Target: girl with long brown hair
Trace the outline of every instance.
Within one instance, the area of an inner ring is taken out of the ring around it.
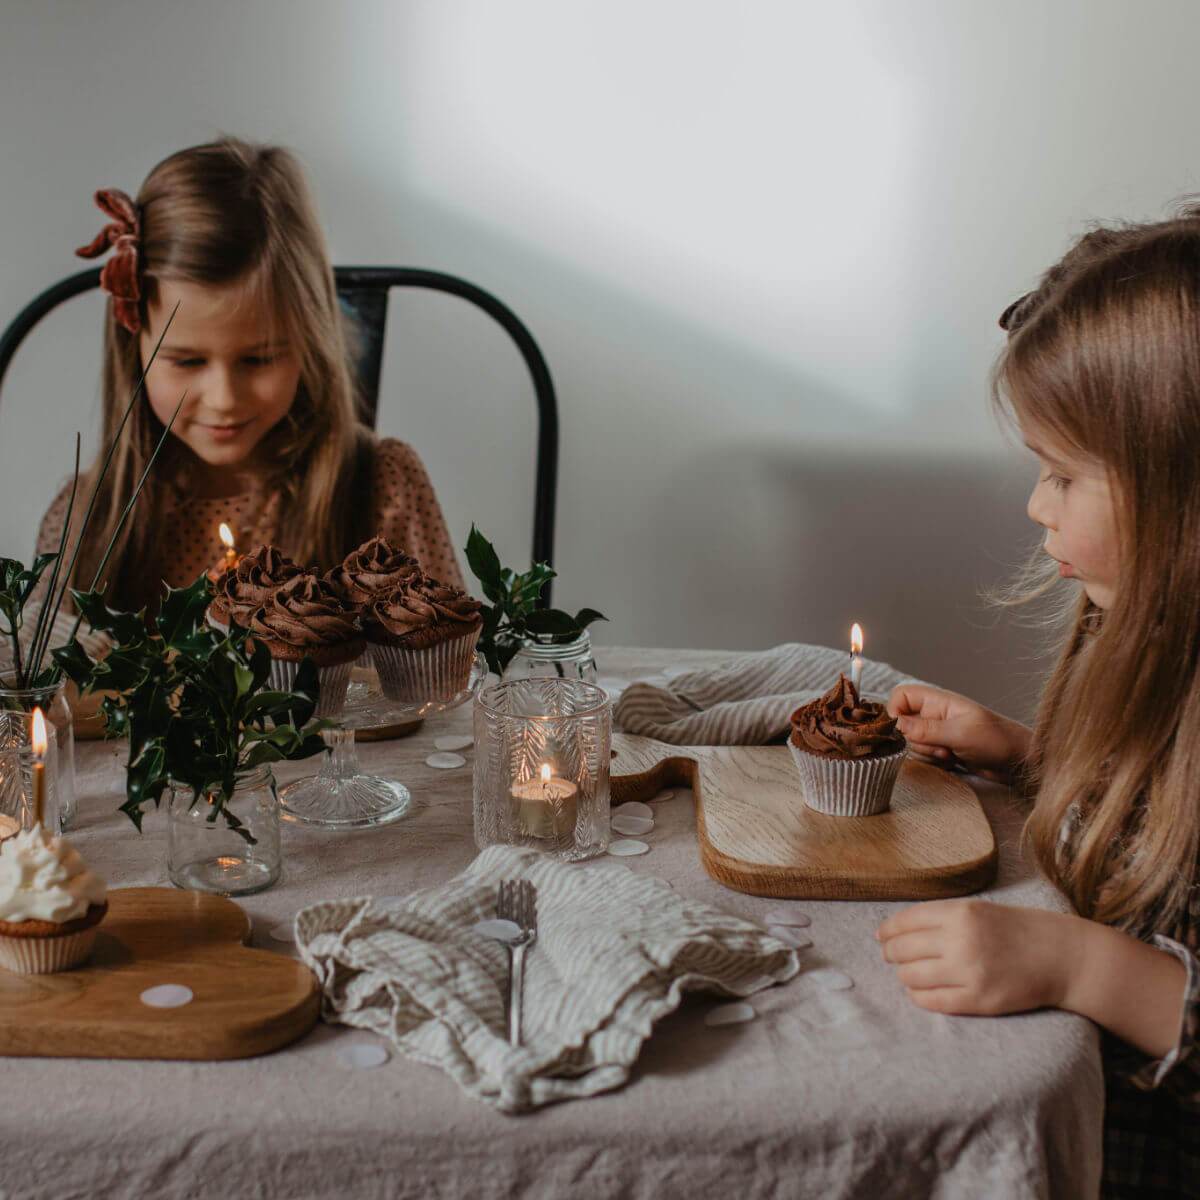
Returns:
[[[97,193],[97,203],[112,220],[80,254],[88,258],[111,251],[100,281],[110,296],[105,319],[102,443],[108,444],[171,313],[177,310],[118,446],[76,567],[74,586],[88,587],[124,508],[182,394],[187,398],[104,575],[110,604],[131,610],[156,603],[164,582],[185,587],[220,559],[219,523],[230,524],[242,549],[271,542],[298,561],[331,568],[359,543],[378,532],[419,559],[432,575],[458,585],[462,578],[438,503],[416,451],[402,442],[376,439],[358,420],[346,331],[316,210],[298,161],[285,149],[228,138],[176,152],[152,169],[135,199],[115,189]],[[64,488],[42,520],[38,551],[56,550],[69,494]]]
[[[926,903],[893,915],[877,931],[884,955],[915,1004],[935,1012],[994,1015],[1052,1006],[1088,1016],[1102,1028],[1107,1089],[1104,1196],[1200,1196],[1200,1130],[1194,1118],[1200,1106],[1200,653],[1200,207],[1169,221],[1098,230],[1087,236],[1000,320],[1010,336],[994,373],[996,402],[1011,416],[1040,467],[1027,512],[1045,531],[1042,549],[1051,578],[1031,591],[1042,595],[1065,579],[1074,594],[1060,654],[1031,730],[959,695],[924,686],[900,686],[888,705],[914,750],[937,761],[1020,783],[1035,797],[1025,836],[1039,865],[1071,900],[1076,916],[967,900]]]

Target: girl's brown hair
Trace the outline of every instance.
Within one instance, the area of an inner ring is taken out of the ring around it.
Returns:
[[[1200,208],[1191,208],[1174,220],[1095,231],[1081,240],[1044,278],[1040,287],[1004,314],[1010,338],[996,366],[994,396],[1003,410],[1075,456],[1105,468],[1114,500],[1119,543],[1119,575],[1112,606],[1102,612],[1083,595],[1072,612],[1062,653],[1042,695],[1028,768],[1038,795],[1025,831],[1037,860],[1085,917],[1132,928],[1174,928],[1185,914],[1200,852],[1200,682],[1196,675],[1200,650]]]
[[[353,486],[370,437],[358,423],[347,340],[324,238],[301,166],[286,149],[228,138],[176,152],[152,169],[136,198],[141,222],[142,324],[147,327],[147,303],[159,282],[169,280],[211,285],[238,284],[245,296],[272,317],[301,358],[301,382],[289,415],[267,435],[262,446],[270,482],[281,490],[276,542],[297,560],[331,566],[346,553],[356,536]],[[109,601],[131,609],[155,603],[161,587],[158,546],[164,515],[185,498],[174,494],[169,445],[150,475],[127,528],[105,570]],[[75,573],[75,586],[87,586],[163,429],[143,395],[135,406],[106,479]],[[110,443],[143,369],[138,337],[114,319],[110,303],[104,343],[102,445]]]

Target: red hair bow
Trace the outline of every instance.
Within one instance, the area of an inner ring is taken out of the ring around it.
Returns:
[[[77,256],[94,259],[111,247],[115,252],[101,270],[100,287],[112,297],[114,318],[131,333],[137,333],[141,326],[139,303],[141,296],[139,277],[140,222],[137,208],[132,199],[123,191],[113,188],[95,192],[95,204],[112,219],[88,245],[75,250]]]

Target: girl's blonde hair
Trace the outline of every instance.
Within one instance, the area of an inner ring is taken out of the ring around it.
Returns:
[[[1132,928],[1175,928],[1183,920],[1200,853],[1200,531],[1200,208],[1191,208],[1169,221],[1097,230],[1083,238],[1044,278],[1040,287],[1004,314],[1010,338],[996,366],[994,395],[999,406],[1034,432],[1106,469],[1115,503],[1119,544],[1119,575],[1112,607],[1102,612],[1083,595],[1071,614],[1067,638],[1040,702],[1028,770],[1038,796],[1025,832],[1041,866],[1086,917]]]
[[[357,532],[353,488],[370,437],[358,422],[348,344],[325,243],[311,195],[298,160],[284,148],[225,138],[176,152],[152,169],[136,198],[141,222],[142,323],[157,284],[168,280],[210,285],[237,284],[245,297],[271,316],[301,359],[300,386],[289,414],[262,443],[270,482],[281,489],[277,543],[297,560],[331,567],[350,549]],[[173,505],[172,467],[169,443],[146,483],[127,528],[105,570],[109,601],[129,609],[155,603],[160,593],[162,521]],[[88,587],[123,509],[163,430],[144,395],[137,403],[119,443],[75,572],[74,586]],[[142,371],[139,338],[114,319],[110,300],[104,344],[102,446],[111,442]]]

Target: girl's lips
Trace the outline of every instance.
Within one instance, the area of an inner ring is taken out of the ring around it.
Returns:
[[[1071,564],[1063,562],[1059,562],[1059,577],[1068,578],[1074,577],[1075,573]]]
[[[219,425],[203,424],[202,427],[211,439],[218,441],[228,441],[236,439],[251,423],[251,419],[240,423]]]

